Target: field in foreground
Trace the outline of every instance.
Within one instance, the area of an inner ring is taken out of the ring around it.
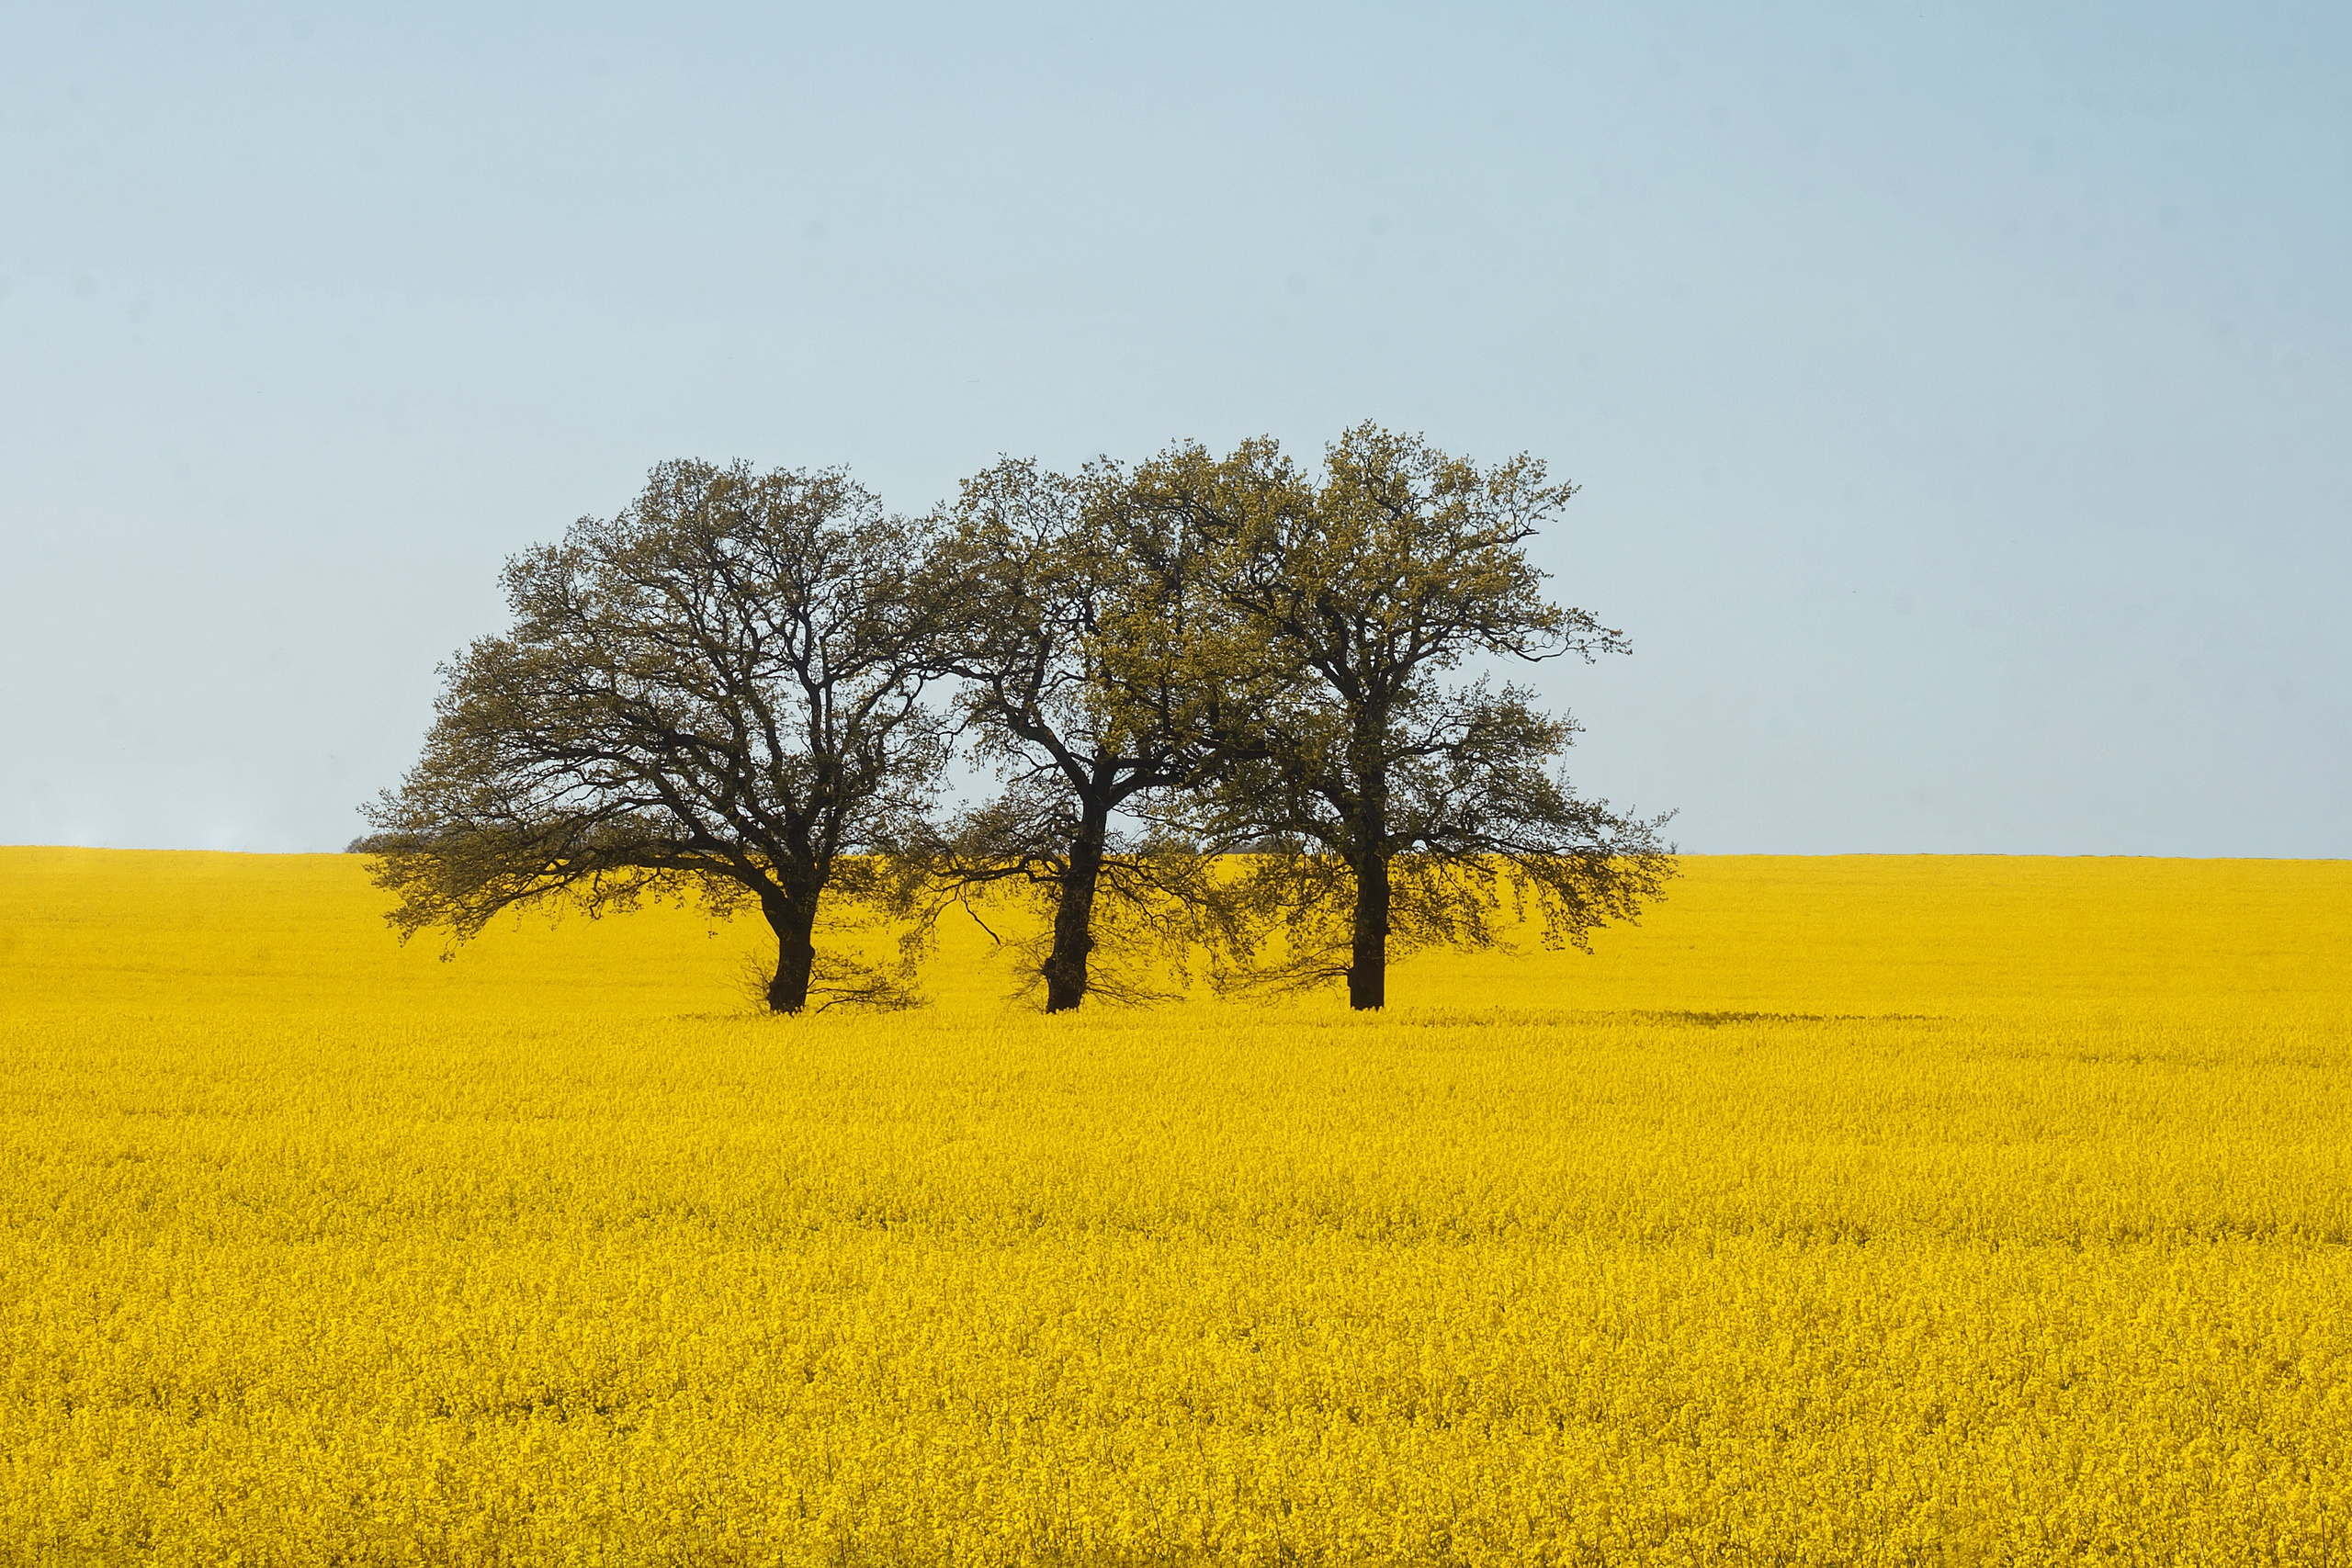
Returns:
[[[751,934],[671,912],[498,932],[449,964],[390,943],[356,860],[0,850],[0,1562],[288,1563],[2339,1563],[2352,1552],[2352,864],[1993,859],[1700,860],[1643,929],[1602,933],[1599,953],[1416,960],[1396,974],[1387,1015],[1208,1003],[1049,1020],[1002,1007],[1003,976],[955,951],[927,1013],[787,1021],[748,1017],[737,987]]]

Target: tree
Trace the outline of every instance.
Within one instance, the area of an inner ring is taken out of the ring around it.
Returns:
[[[1114,818],[1140,797],[1186,785],[1204,767],[1204,713],[1184,676],[1193,551],[1178,531],[1181,516],[1135,508],[1125,472],[1105,460],[1071,478],[1042,469],[1034,461],[1005,459],[963,483],[923,580],[934,620],[956,627],[936,668],[962,682],[958,704],[980,752],[1008,783],[1001,797],[967,813],[905,863],[926,920],[978,888],[1012,883],[1040,894],[1052,917],[1034,956],[1049,1013],[1077,1008],[1091,988],[1135,1000],[1147,991],[1132,976],[1090,966],[1104,928],[1182,956],[1214,919],[1215,889],[1200,856],[1167,838],[1120,834]]]
[[[1542,714],[1526,687],[1448,677],[1472,657],[1542,660],[1626,650],[1625,639],[1585,612],[1548,603],[1523,546],[1575,493],[1525,455],[1487,470],[1367,423],[1329,446],[1320,479],[1303,474],[1270,439],[1248,443],[1220,461],[1197,446],[1175,447],[1136,473],[1139,503],[1183,517],[1215,557],[1209,578],[1236,618],[1211,661],[1259,682],[1261,696],[1220,710],[1218,779],[1189,809],[1194,829],[1223,844],[1271,839],[1240,884],[1242,904],[1282,926],[1290,953],[1272,976],[1295,984],[1344,976],[1353,1008],[1381,1008],[1388,959],[1424,945],[1483,946],[1498,940],[1498,914],[1533,908],[1547,943],[1586,945],[1594,924],[1634,917],[1674,871],[1659,826],[1579,798],[1552,765],[1577,728],[1570,718]]]
[[[449,666],[421,761],[368,810],[376,883],[400,898],[388,919],[405,938],[431,927],[466,941],[503,910],[534,903],[575,902],[594,912],[691,890],[718,910],[755,903],[774,931],[779,956],[765,996],[774,1011],[800,1012],[814,991],[833,999],[889,999],[888,977],[838,959],[820,964],[813,939],[821,898],[867,891],[872,869],[849,857],[884,844],[922,806],[946,752],[942,718],[922,702],[933,631],[905,587],[926,545],[922,528],[891,517],[842,470],[763,472],[681,459],[657,466],[635,503],[609,521],[583,517],[559,543],[514,557],[503,572],[513,630],[477,641]]]

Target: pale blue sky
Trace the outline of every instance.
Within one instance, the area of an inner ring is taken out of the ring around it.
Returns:
[[[415,753],[442,657],[500,622],[493,572],[504,555],[625,502],[651,462],[675,454],[851,468],[897,508],[920,511],[1001,451],[1065,462],[1269,432],[1303,452],[1366,416],[1487,458],[1531,448],[1587,488],[1541,552],[1564,596],[1630,632],[1634,657],[1538,677],[1588,724],[1576,776],[1622,804],[1676,807],[1684,849],[2352,855],[2352,12],[2336,6],[933,7],[7,6],[0,96],[0,842],[334,849]]]

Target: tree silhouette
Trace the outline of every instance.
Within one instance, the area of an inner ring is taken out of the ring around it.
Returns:
[[[1248,683],[1254,696],[1217,710],[1219,766],[1213,784],[1178,808],[1192,830],[1214,843],[1259,847],[1237,889],[1241,906],[1284,933],[1288,953],[1261,972],[1287,984],[1344,977],[1353,1008],[1384,1006],[1389,958],[1427,945],[1484,946],[1498,940],[1500,913],[1532,910],[1547,942],[1585,945],[1595,924],[1635,916],[1674,871],[1659,826],[1578,797],[1553,765],[1577,727],[1537,710],[1530,689],[1454,674],[1474,656],[1532,661],[1625,650],[1624,639],[1586,612],[1548,603],[1523,546],[1574,494],[1526,455],[1487,469],[1366,423],[1330,446],[1320,476],[1305,474],[1269,439],[1247,443],[1221,460],[1196,445],[1174,447],[1136,472],[1139,503],[1182,518],[1213,557],[1206,575],[1231,615],[1218,638],[1204,639],[1197,679]]]
[[[799,1012],[811,998],[894,1000],[890,978],[839,959],[820,965],[813,937],[823,897],[872,892],[873,867],[850,857],[889,841],[920,811],[947,751],[941,718],[922,697],[936,635],[906,586],[927,546],[923,528],[884,515],[876,500],[839,470],[765,472],[682,459],[657,466],[635,503],[611,520],[582,519],[559,543],[515,557],[503,573],[513,630],[477,641],[449,666],[421,761],[369,809],[375,881],[400,899],[389,918],[404,937],[435,927],[463,942],[507,908],[562,900],[601,910],[691,888],[718,909],[754,903],[773,928],[779,956],[765,996],[774,1011]]]
[[[1198,553],[1181,534],[1182,515],[1136,507],[1127,474],[1107,459],[1069,477],[1007,458],[963,482],[922,579],[932,618],[955,629],[941,644],[940,671],[961,681],[957,702],[979,753],[1007,783],[1002,795],[965,813],[904,860],[901,904],[927,921],[976,888],[1016,885],[1040,894],[1048,920],[1031,953],[1048,1012],[1077,1008],[1091,988],[1133,1000],[1149,994],[1131,963],[1105,971],[1092,961],[1106,924],[1132,947],[1150,946],[1180,962],[1215,921],[1217,891],[1200,857],[1170,838],[1121,834],[1114,819],[1125,807],[1192,784],[1206,764],[1206,714],[1189,677]]]

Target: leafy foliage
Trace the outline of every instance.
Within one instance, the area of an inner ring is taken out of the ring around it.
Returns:
[[[1547,942],[1580,944],[1594,923],[1634,916],[1672,874],[1659,826],[1581,798],[1551,762],[1577,732],[1573,720],[1539,712],[1528,687],[1448,677],[1472,657],[1542,660],[1625,649],[1624,638],[1584,611],[1550,604],[1523,546],[1574,494],[1525,455],[1488,470],[1367,423],[1331,446],[1319,480],[1304,474],[1269,441],[1249,442],[1220,461],[1197,446],[1174,448],[1137,475],[1145,503],[1188,520],[1213,557],[1208,577],[1229,613],[1203,680],[1239,678],[1253,695],[1216,712],[1219,767],[1213,787],[1179,806],[1193,830],[1214,842],[1272,845],[1252,859],[1236,895],[1246,912],[1284,934],[1284,951],[1257,973],[1278,986],[1346,978],[1355,1006],[1381,1006],[1388,958],[1423,945],[1490,945],[1498,910],[1534,908]]]
[[[1143,800],[1198,784],[1209,764],[1208,727],[1193,646],[1196,617],[1204,602],[1197,549],[1166,525],[1176,518],[1136,506],[1127,474],[1108,460],[1069,477],[1008,458],[964,482],[922,580],[932,615],[955,632],[942,644],[939,671],[960,681],[957,707],[978,752],[1006,784],[1002,795],[901,844],[897,905],[915,917],[918,943],[949,907],[978,913],[979,895],[1022,891],[1051,919],[1041,933],[1015,948],[1027,991],[1043,987],[1047,1011],[1067,1010],[1091,993],[1135,1002],[1162,994],[1141,976],[1155,964],[1182,976],[1193,948],[1224,933],[1214,881],[1201,857],[1173,836],[1123,834],[1114,818]]]
[[[861,895],[875,873],[845,856],[885,844],[921,811],[947,749],[940,717],[922,701],[929,629],[903,586],[922,549],[921,530],[883,515],[875,498],[839,472],[765,472],[680,460],[656,468],[638,502],[611,520],[582,519],[560,543],[520,555],[503,572],[513,630],[477,641],[450,667],[422,760],[370,812],[378,882],[400,898],[390,919],[403,935],[439,926],[463,940],[507,908],[558,899],[596,911],[691,892],[718,909],[754,903],[777,932],[780,956],[770,1000],[781,1011],[804,1006],[815,957],[811,936],[823,894]]]
[[[1634,917],[1673,872],[1660,825],[1579,797],[1555,764],[1577,726],[1466,663],[1623,651],[1622,635],[1548,599],[1524,546],[1574,493],[1525,455],[1488,469],[1367,423],[1344,434],[1311,477],[1262,439],[1222,457],[1182,445],[1132,471],[1106,458],[1069,476],[1006,458],[964,482],[956,502],[918,523],[889,516],[843,473],[662,464],[633,507],[509,563],[510,633],[477,642],[451,666],[423,759],[374,808],[370,852],[403,936],[435,926],[464,941],[502,910],[538,902],[622,909],[656,897],[758,906],[778,938],[769,1005],[795,1012],[811,997],[896,1006],[946,911],[1023,898],[1050,919],[1015,954],[1057,1012],[1094,991],[1140,1000],[1181,984],[1204,954],[1220,982],[1297,985],[1344,977],[1354,1006],[1380,1007],[1391,953],[1494,943],[1501,914],[1534,910],[1545,942],[1580,944],[1595,923]],[[904,975],[826,978],[812,936],[826,897],[876,906],[907,922]],[[927,808],[958,734],[1002,782],[1001,795],[939,820]],[[951,712],[925,701],[935,683],[953,689]],[[1236,867],[1216,858],[1245,844],[1257,851]]]

